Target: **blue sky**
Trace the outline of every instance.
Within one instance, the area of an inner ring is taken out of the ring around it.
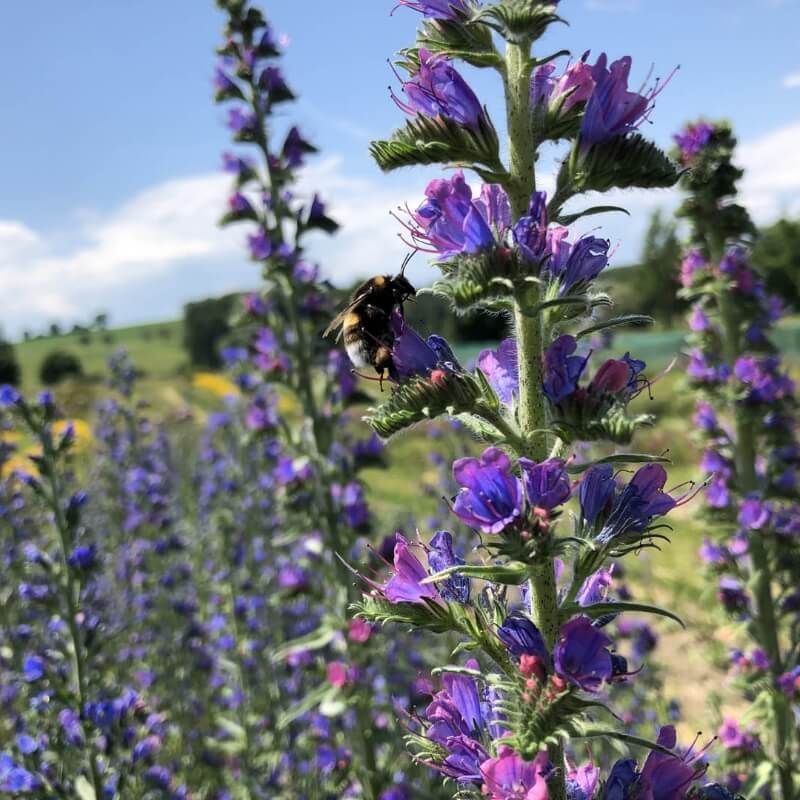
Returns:
[[[117,324],[175,317],[186,300],[255,284],[257,270],[242,257],[243,231],[219,232],[213,224],[227,196],[225,178],[218,171],[220,152],[228,146],[223,111],[210,101],[210,77],[222,19],[211,0],[106,0],[102,3],[41,1],[34,17],[29,3],[5,3],[0,6],[0,93],[5,107],[0,131],[0,323],[11,335],[55,321],[78,322],[106,309]],[[671,133],[685,120],[701,114],[732,119],[742,143],[740,159],[750,171],[743,193],[758,219],[766,221],[782,213],[800,213],[800,54],[796,42],[800,19],[799,0],[562,0],[561,8],[571,25],[552,27],[539,52],[565,48],[634,56],[633,83],[682,67],[660,98],[647,133],[667,147]],[[276,27],[291,38],[283,68],[301,100],[288,111],[323,150],[304,176],[305,189],[321,187],[345,226],[333,243],[319,241],[313,251],[333,278],[344,283],[359,275],[393,269],[403,255],[388,210],[401,203],[415,204],[435,170],[411,170],[387,177],[380,174],[367,155],[368,140],[388,134],[402,119],[388,97],[390,54],[411,42],[418,15],[402,8],[390,16],[392,0],[346,0],[337,3],[273,0],[263,5]],[[649,211],[675,203],[674,193],[660,192],[625,197],[633,217],[599,221],[617,247],[617,264],[636,258]],[[494,74],[465,71],[500,123],[499,91]],[[433,275],[419,258],[413,276],[422,283]],[[548,153],[541,162],[545,185],[555,161]]]

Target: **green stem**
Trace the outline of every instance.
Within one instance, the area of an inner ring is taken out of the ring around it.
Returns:
[[[532,70],[531,41],[507,44],[505,86],[507,114],[509,161],[509,179],[507,188],[514,220],[524,216],[536,187],[534,165],[536,147],[530,103],[530,83]],[[547,428],[547,410],[542,389],[542,362],[545,334],[541,316],[527,317],[521,309],[535,306],[540,300],[540,289],[535,286],[517,291],[514,310],[519,368],[519,423],[525,443],[525,454],[538,462],[548,457],[547,434],[540,432]],[[553,558],[549,558],[531,568],[530,589],[531,614],[550,647],[554,646],[558,631],[558,605]],[[556,769],[548,785],[550,800],[566,800],[563,747],[555,744],[549,748],[549,756]]]
[[[58,538],[61,560],[61,573],[60,588],[66,604],[67,622],[72,646],[73,666],[75,678],[75,696],[78,702],[80,722],[88,748],[88,765],[94,791],[97,798],[103,797],[103,786],[96,755],[90,732],[84,718],[84,709],[88,699],[87,688],[87,672],[83,650],[81,633],[77,621],[79,612],[80,594],[80,583],[76,581],[68,562],[70,552],[69,527],[62,504],[62,493],[57,471],[57,458],[49,436],[43,430],[34,428],[34,432],[42,443],[45,469],[49,493],[48,501],[53,512]]]
[[[315,502],[326,523],[329,549],[333,554],[346,556],[348,547],[331,493],[332,484],[328,457],[333,431],[332,422],[321,414],[314,389],[314,372],[311,356],[312,351],[304,321],[298,313],[296,286],[288,275],[278,275],[276,283],[282,294],[290,328],[295,335],[296,344],[293,351],[296,370],[297,392],[303,408],[303,415],[309,426],[308,452],[318,477],[315,483]],[[360,746],[362,761],[361,776],[365,800],[376,800],[380,791],[380,777],[378,773],[371,715],[371,699],[367,692],[361,690],[356,699],[356,712],[359,721],[357,735]],[[338,558],[334,557],[331,585],[337,587],[336,610],[346,621],[349,604],[359,597],[351,575]],[[263,188],[270,195],[272,208],[277,218],[282,203],[279,191],[270,167],[268,132],[261,121],[256,137],[257,144],[262,153],[268,182]],[[265,233],[284,239],[278,218],[272,231],[264,222]],[[261,111],[257,102],[258,92],[253,90],[252,105],[257,118],[261,120]]]
[[[769,555],[763,538],[756,534],[749,537],[749,551],[754,572],[755,630],[758,641],[768,655],[772,682],[771,695],[775,725],[775,751],[777,771],[783,800],[795,800],[791,747],[792,723],[788,706],[777,690],[777,680],[783,670],[773,591],[773,578]],[[757,446],[755,421],[740,404],[733,413],[736,434],[735,453],[738,486],[743,497],[759,489],[756,468]],[[728,288],[719,292],[719,308],[723,331],[723,344],[725,359],[731,367],[744,352],[735,299]],[[711,251],[712,258],[718,263],[724,255],[724,241],[715,241]]]

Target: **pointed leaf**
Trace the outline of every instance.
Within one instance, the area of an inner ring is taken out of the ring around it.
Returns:
[[[504,565],[491,565],[487,566],[473,565],[456,565],[436,573],[423,580],[422,584],[428,584],[443,580],[451,575],[456,574],[466,577],[509,585],[521,585],[529,576],[528,568],[524,564],[517,562],[511,562]]]
[[[597,729],[586,726],[581,731],[576,734],[576,738],[608,738],[620,741],[632,746],[640,747],[672,756],[679,759],[681,756],[673,751],[653,741],[619,731]]]
[[[588,208],[583,211],[570,214],[565,214],[556,216],[553,221],[561,225],[568,226],[582,218],[588,216],[614,212],[620,212],[630,216],[630,212],[626,209],[618,206],[608,205],[599,205]]]
[[[562,608],[561,612],[564,617],[568,618],[576,614],[582,614],[594,618],[598,618],[610,614],[633,612],[647,613],[668,618],[678,623],[682,628],[686,627],[680,617],[668,610],[647,604],[625,601],[614,602],[596,603],[586,606],[571,604]]]
[[[577,464],[571,464],[566,467],[567,471],[571,474],[580,474],[586,471],[593,466],[600,464],[622,464],[645,463],[672,463],[669,458],[647,454],[617,453],[588,462]]]
[[[593,334],[599,331],[611,328],[629,325],[640,326],[650,325],[654,323],[654,319],[647,315],[631,314],[616,317],[603,321],[579,331],[575,336],[578,338]]]

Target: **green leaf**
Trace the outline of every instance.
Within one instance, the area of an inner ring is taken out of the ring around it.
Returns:
[[[475,129],[463,126],[442,116],[430,117],[420,114],[408,121],[404,127],[396,131],[390,140],[373,141],[370,146],[370,153],[383,171],[389,171],[406,166],[434,164],[471,165],[475,164],[484,166],[498,173],[504,173],[504,168],[499,157],[499,143],[497,133],[486,112]]]
[[[584,154],[580,150],[580,141],[576,142],[572,155],[564,163],[558,179],[558,186],[571,186],[575,192],[580,193],[591,191],[606,192],[613,188],[669,188],[679,180],[681,174],[677,165],[657,146],[639,134],[614,137],[611,141],[591,146]]]
[[[530,42],[542,36],[550,24],[557,21],[563,21],[555,12],[556,2],[542,2],[542,0],[504,0],[499,3],[485,7],[475,16],[476,20],[484,21],[508,41],[517,43]]]
[[[246,731],[241,725],[236,722],[225,717],[216,717],[215,720],[216,724],[235,740],[240,741],[244,741],[246,738]]]
[[[81,774],[75,781],[74,788],[77,795],[81,800],[97,800],[95,791],[93,787],[86,777]]]
[[[453,416],[472,411],[477,401],[481,399],[481,385],[471,374],[445,372],[434,382],[426,377],[417,376],[393,388],[390,398],[377,407],[369,410],[369,414],[363,418],[379,436],[386,438],[417,423],[446,414]]]
[[[668,610],[647,604],[625,601],[616,602],[596,603],[586,606],[581,606],[577,604],[571,604],[562,608],[560,612],[565,619],[580,613],[595,619],[609,614],[634,612],[645,613],[666,617],[678,623],[682,628],[686,627],[680,617]]]
[[[593,728],[588,726],[584,726],[576,735],[577,738],[606,738],[618,740],[632,746],[640,747],[675,757],[677,759],[682,756],[665,747],[653,741],[619,731]]]
[[[276,721],[276,726],[280,731],[289,726],[294,720],[323,703],[329,696],[332,697],[336,694],[336,689],[325,682],[315,689],[307,692],[301,701],[279,715]]]
[[[630,216],[630,212],[626,209],[618,206],[608,205],[599,205],[588,208],[583,211],[570,214],[558,215],[552,221],[561,225],[568,226],[572,224],[583,217],[614,212],[620,212],[626,215]]]
[[[421,583],[426,584],[434,583],[445,579],[451,575],[456,574],[466,577],[508,585],[521,585],[530,576],[526,564],[515,562],[503,565],[456,565],[436,573],[422,580]]]
[[[435,53],[442,54],[455,59],[460,59],[476,67],[500,67],[504,60],[493,45],[491,29],[482,23],[461,20],[457,22],[442,20],[424,20],[417,37],[417,45]],[[406,51],[405,56],[412,55]]]
[[[582,330],[575,334],[576,338],[580,338],[606,329],[629,325],[650,325],[654,323],[654,319],[647,315],[633,314],[629,314],[612,318],[595,324]]]
[[[513,295],[517,266],[515,258],[508,250],[494,249],[480,253],[459,255],[438,264],[443,274],[442,278],[436,281],[431,288],[431,293],[448,299],[456,312],[463,314],[478,308],[491,307],[499,302],[510,301]]]
[[[571,474],[581,474],[593,466],[600,464],[622,464],[645,463],[671,463],[670,459],[663,456],[658,456],[649,454],[617,453],[588,462],[579,464],[571,464],[566,467],[567,471]]]
[[[272,658],[274,662],[280,661],[298,652],[321,649],[325,647],[335,638],[336,634],[335,629],[320,627],[308,634],[291,641],[287,643],[273,653]]]

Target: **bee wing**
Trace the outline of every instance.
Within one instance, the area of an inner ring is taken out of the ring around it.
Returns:
[[[350,304],[335,317],[328,326],[323,333],[323,337],[327,337],[331,334],[339,327],[339,331],[336,340],[338,341],[342,334],[342,326],[347,315],[352,309],[354,304]]]
[[[341,328],[347,315],[367,297],[371,292],[371,286],[365,283],[350,300],[347,305],[331,322],[323,333],[323,337],[327,337],[337,328]],[[337,339],[341,338],[342,332],[340,329]]]

